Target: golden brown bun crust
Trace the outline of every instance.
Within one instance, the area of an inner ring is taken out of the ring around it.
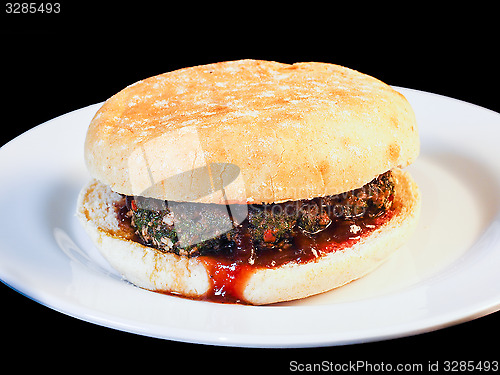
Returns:
[[[109,99],[96,114],[89,127],[85,145],[85,158],[91,175],[117,192],[129,195],[140,195],[167,200],[196,200],[200,202],[222,203],[228,200],[234,202],[270,203],[336,194],[360,187],[387,170],[408,165],[418,156],[419,142],[414,113],[406,99],[390,87],[377,79],[337,65],[322,63],[298,63],[292,65],[266,61],[240,60],[187,68],[152,77],[131,85]],[[203,185],[211,184],[215,191],[220,187],[216,180],[219,174],[225,187],[227,180],[234,180],[231,187],[226,187],[225,198],[219,193],[207,194]],[[226,165],[236,166],[236,179],[224,176]],[[208,166],[220,166],[204,175],[191,170]]]
[[[242,299],[251,304],[265,304],[302,298],[336,288],[365,275],[383,262],[406,241],[416,225],[420,209],[420,197],[418,189],[408,173],[395,169],[392,173],[396,180],[395,194],[393,205],[395,213],[391,219],[369,235],[350,248],[332,253],[302,264],[291,262],[275,268],[256,268],[243,288]],[[188,258],[169,253],[164,253],[130,240],[127,235],[120,230],[114,209],[114,203],[121,197],[102,184],[94,180],[81,192],[78,204],[77,213],[86,230],[108,262],[129,281],[140,287],[156,291],[176,293],[190,297],[201,297],[210,292],[211,286],[209,275],[205,264],[197,258]]]

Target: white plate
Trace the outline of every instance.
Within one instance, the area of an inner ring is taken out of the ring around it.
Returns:
[[[93,105],[56,118],[23,134],[0,149],[0,206],[4,214],[0,215],[0,278],[6,284],[46,306],[89,322],[144,335],[182,341],[223,345],[266,347],[296,347],[340,344],[384,339],[428,331],[478,317],[500,309],[500,148],[500,115],[474,105],[437,95],[397,87],[408,98],[416,112],[422,141],[421,156],[409,169],[419,185],[423,196],[422,214],[417,231],[406,246],[373,273],[340,289],[300,301],[260,307],[221,304],[183,299],[142,290],[124,281],[103,259],[86,236],[74,215],[77,194],[89,177],[83,161],[83,142],[89,121],[100,105]]]

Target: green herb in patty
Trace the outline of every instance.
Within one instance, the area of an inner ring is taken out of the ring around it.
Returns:
[[[131,219],[131,225],[144,244],[161,250],[187,256],[205,255],[225,251],[230,251],[241,242],[244,236],[244,242],[256,249],[279,249],[293,242],[294,237],[299,230],[310,237],[341,220],[355,220],[364,217],[377,217],[391,207],[394,191],[394,184],[391,174],[388,172],[381,175],[362,187],[345,193],[319,198],[274,204],[247,205],[248,215],[244,223],[234,223],[227,205],[169,202],[143,197],[127,197],[128,215]]]

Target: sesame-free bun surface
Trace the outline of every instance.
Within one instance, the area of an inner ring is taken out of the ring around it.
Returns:
[[[180,69],[143,80],[129,86],[106,101],[91,121],[85,144],[85,159],[91,175],[117,192],[129,195],[139,195],[166,200],[224,203],[273,203],[336,194],[360,187],[387,170],[408,165],[418,156],[419,142],[414,113],[406,99],[388,85],[370,76],[337,65],[322,63],[298,63],[292,65],[266,61],[240,60]]]
[[[302,298],[327,291],[345,284],[364,276],[382,263],[407,240],[417,223],[420,207],[420,195],[417,187],[407,172],[396,169],[392,172],[396,182],[393,206],[395,213],[390,220],[352,246],[320,257],[305,263],[290,262],[274,268],[255,268],[243,287],[240,297],[242,301],[253,304],[265,304]],[[153,248],[145,246],[133,241],[129,234],[120,229],[114,205],[122,197],[103,184],[95,180],[82,190],[78,200],[77,214],[85,229],[108,262],[129,281],[140,287],[154,291],[174,293],[189,297],[202,297],[210,293],[211,285],[210,271],[199,257],[188,258],[171,253],[165,253]]]

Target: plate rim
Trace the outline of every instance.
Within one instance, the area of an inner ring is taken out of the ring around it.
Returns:
[[[139,329],[134,329],[130,323],[109,320],[109,317],[97,316],[90,309],[80,314],[74,311],[75,305],[72,310],[61,301],[55,302],[49,299],[41,298],[38,294],[26,289],[11,280],[6,280],[0,265],[0,281],[12,289],[26,297],[42,305],[62,313],[87,322],[124,331],[148,336],[185,342],[227,346],[252,347],[303,347],[350,344],[358,342],[363,342],[383,340],[405,336],[409,336],[432,331],[478,318],[500,310],[500,294],[497,301],[490,301],[487,307],[477,307],[471,310],[449,313],[436,318],[428,318],[429,322],[413,328],[409,327],[405,330],[395,329],[385,334],[375,334],[365,337],[359,337],[353,340],[318,339],[318,335],[305,341],[302,334],[295,339],[282,341],[279,336],[268,337],[264,340],[242,340],[241,336],[248,337],[248,335],[233,334],[231,339],[227,337],[213,337],[209,335],[200,340],[179,335],[191,331],[181,330],[175,335],[154,335]],[[91,111],[96,110],[105,102],[100,102],[83,107],[61,115],[40,124],[17,136],[0,147],[0,159],[3,151],[8,148],[13,147],[15,143],[22,142],[22,138],[42,129],[49,124],[64,120],[64,118],[82,114]],[[475,110],[486,111],[500,117],[499,113],[472,103],[439,94],[408,88],[396,86],[391,86],[406,96],[405,91],[410,92],[416,95],[431,95],[439,98],[457,102],[461,105],[473,106]],[[313,309],[324,308],[328,306],[240,306],[244,309],[279,309],[283,310],[296,309]],[[475,243],[479,242],[483,236],[482,234]],[[0,252],[3,247],[0,242]],[[320,336],[327,336],[327,332]],[[490,225],[497,220],[495,218]],[[201,301],[190,301],[197,303]]]

